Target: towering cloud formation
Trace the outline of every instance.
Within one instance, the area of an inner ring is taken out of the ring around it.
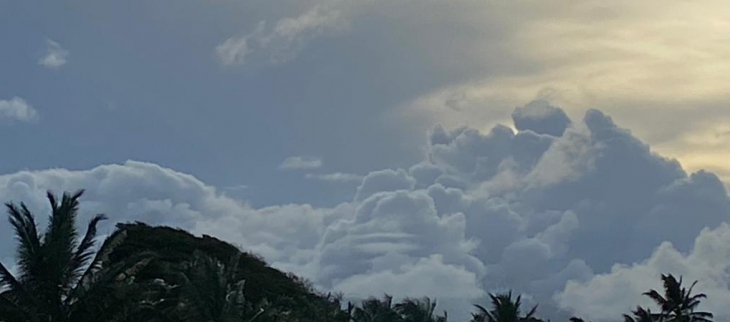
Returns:
[[[725,275],[727,259],[727,226],[722,223],[730,217],[730,199],[725,188],[715,175],[702,171],[688,176],[677,161],[661,157],[598,110],[589,110],[582,121],[573,125],[562,110],[537,101],[515,111],[516,133],[507,126],[496,126],[486,135],[472,128],[445,129],[437,126],[430,133],[424,160],[408,169],[374,171],[363,178],[354,198],[333,208],[320,209],[305,205],[286,205],[256,209],[231,198],[191,176],[152,164],[131,161],[121,165],[104,165],[88,171],[49,170],[0,176],[0,196],[7,200],[25,200],[41,210],[43,191],[87,188],[84,213],[107,212],[117,221],[137,220],[177,226],[198,232],[216,235],[261,254],[278,267],[304,275],[323,288],[342,291],[352,296],[389,293],[401,296],[437,296],[446,303],[483,301],[486,292],[510,288],[525,294],[528,301],[540,302],[542,312],[557,319],[576,312],[595,321],[615,319],[635,305],[642,290],[658,286],[658,275],[666,271],[704,280],[700,286],[711,294],[706,304],[722,319],[730,316],[730,311],[722,303],[730,296]],[[453,311],[452,317],[466,317],[467,311]],[[0,254],[6,258],[12,255],[7,245]],[[7,226],[0,226],[0,233],[7,233]]]
[[[708,295],[709,299],[704,302],[704,309],[717,313],[718,320],[726,320],[728,316],[726,304],[730,297],[728,290],[729,279],[726,272],[730,269],[730,227],[725,222],[715,229],[704,229],[695,241],[693,249],[687,254],[680,252],[669,242],[662,243],[648,259],[631,265],[617,264],[607,273],[596,275],[586,282],[569,281],[564,290],[555,296],[560,306],[584,316],[589,316],[597,320],[615,320],[615,309],[630,307],[639,303],[649,306],[650,300],[640,294],[651,288],[658,288],[656,276],[669,272],[683,276],[686,282],[698,281],[696,289]]]
[[[516,128],[521,131],[526,130],[531,130],[540,134],[546,134],[554,136],[561,136],[571,123],[570,120],[563,110],[552,106],[548,102],[543,100],[530,102],[526,107],[519,107],[511,114]]]

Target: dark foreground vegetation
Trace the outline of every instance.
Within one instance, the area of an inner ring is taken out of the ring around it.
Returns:
[[[90,221],[83,236],[77,231],[76,220],[81,192],[65,194],[60,200],[48,193],[52,212],[44,232],[39,232],[34,216],[24,204],[7,204],[10,221],[17,239],[17,262],[15,275],[0,263],[0,322],[101,322],[114,321],[253,322],[328,321],[350,322],[447,322],[447,314],[435,312],[436,303],[429,299],[406,299],[397,303],[389,296],[368,299],[356,304],[343,302],[341,296],[317,292],[304,281],[291,274],[285,274],[268,266],[260,259],[212,237],[196,237],[184,231],[163,227],[151,227],[141,223],[122,224],[97,247],[95,238],[97,224],[106,218],[101,214]],[[693,285],[688,289],[682,286],[682,280],[665,274],[662,293],[652,290],[646,293],[661,308],[656,312],[640,307],[621,318],[626,322],[703,322],[712,320],[712,313],[695,311],[705,294],[692,294]],[[539,322],[536,307],[524,311],[520,296],[505,294],[490,294],[491,303],[475,305],[472,322]],[[580,318],[574,317],[570,322],[583,322]]]

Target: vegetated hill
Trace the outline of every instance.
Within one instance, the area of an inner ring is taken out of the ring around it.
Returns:
[[[337,298],[317,292],[305,281],[291,274],[287,274],[269,266],[260,258],[252,254],[243,252],[233,245],[210,236],[197,237],[183,230],[166,227],[153,227],[142,223],[118,224],[117,229],[125,231],[127,235],[123,242],[110,254],[110,261],[114,262],[127,258],[136,253],[151,252],[156,254],[156,263],[148,267],[137,276],[142,279],[152,279],[161,277],[163,265],[178,265],[192,259],[194,253],[201,252],[224,263],[228,263],[237,256],[239,261],[237,268],[239,277],[246,280],[244,291],[247,302],[258,303],[264,300],[276,302],[290,310],[294,316],[300,317],[304,320],[314,319],[321,320],[324,312],[332,313],[340,310],[340,303]]]

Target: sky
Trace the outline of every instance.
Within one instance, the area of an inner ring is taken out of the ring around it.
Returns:
[[[700,280],[698,287],[710,296],[702,307],[728,319],[730,252],[730,198],[725,187],[730,180],[730,108],[730,11],[725,1],[659,1],[325,0],[0,1],[0,167],[0,200],[24,202],[43,214],[45,191],[88,189],[82,204],[83,219],[101,211],[108,214],[107,233],[115,222],[138,220],[220,237],[264,257],[275,267],[302,275],[323,290],[340,291],[353,298],[387,293],[399,296],[433,296],[456,317],[467,317],[472,303],[484,303],[487,293],[513,289],[554,321],[575,314],[597,321],[611,321],[644,301],[639,294],[658,285],[662,272]],[[12,243],[1,243],[0,260],[12,261]],[[0,236],[8,236],[10,225],[0,224]]]

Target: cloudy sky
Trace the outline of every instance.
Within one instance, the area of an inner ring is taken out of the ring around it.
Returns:
[[[724,319],[730,318],[727,272],[730,268],[730,200],[725,185],[730,179],[730,90],[730,8],[722,1],[651,1],[333,0],[294,0],[24,1],[0,0],[0,151],[0,200],[24,201],[43,213],[43,192],[86,188],[84,216],[103,211],[116,221],[141,220],[218,236],[263,256],[276,267],[305,276],[322,289],[341,291],[353,297],[390,293],[399,296],[435,296],[455,317],[466,316],[472,303],[482,302],[486,293],[513,288],[555,320],[574,314],[598,321],[613,320],[642,301],[640,293],[658,285],[659,273],[672,273],[701,281],[699,287],[710,296],[704,307]],[[1,242],[0,259],[12,261],[12,244]],[[8,225],[0,224],[0,236],[7,236]]]

